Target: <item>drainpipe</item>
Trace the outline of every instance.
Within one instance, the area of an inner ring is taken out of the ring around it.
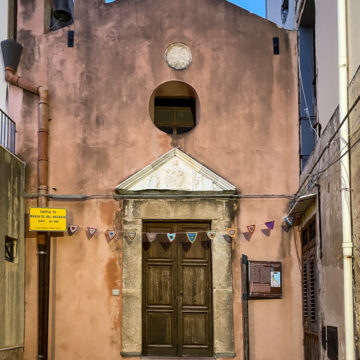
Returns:
[[[352,230],[351,214],[350,179],[349,142],[349,126],[347,118],[340,130],[340,150],[341,158],[340,162],[341,172],[341,196],[342,206],[343,258],[344,288],[344,311],[345,333],[345,342],[346,360],[355,360],[354,327],[353,298],[353,266],[352,259],[353,253]],[[346,0],[337,0],[338,22],[338,54],[339,76],[339,118],[341,122],[346,117],[348,109],[348,78],[347,69],[348,65],[347,52],[347,25]]]
[[[48,194],[48,131],[49,112],[48,89],[43,86],[35,84],[27,80],[16,74],[16,70],[20,60],[22,50],[22,46],[13,40],[6,40],[1,42],[5,69],[5,79],[8,83],[28,91],[38,96],[39,100],[38,105],[38,161],[37,183],[39,196],[37,203],[37,207],[48,207],[48,198],[40,195]],[[37,232],[38,271],[38,358],[47,360],[48,328],[49,294],[49,274],[50,244],[49,237],[47,232]]]

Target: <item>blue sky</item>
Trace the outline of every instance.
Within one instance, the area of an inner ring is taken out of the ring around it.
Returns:
[[[247,10],[260,16],[265,17],[265,0],[228,0],[228,1],[241,7]]]
[[[260,16],[265,17],[265,0],[228,0],[228,1],[245,9]],[[115,0],[105,0],[106,3],[112,2]]]

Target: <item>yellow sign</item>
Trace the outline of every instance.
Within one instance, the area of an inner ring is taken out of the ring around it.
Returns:
[[[66,209],[52,208],[30,208],[30,231],[42,231],[61,232],[66,231]]]

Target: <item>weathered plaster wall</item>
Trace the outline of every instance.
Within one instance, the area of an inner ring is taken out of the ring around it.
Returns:
[[[24,219],[24,202],[21,195],[24,183],[25,167],[24,163],[0,145],[0,252],[0,359],[6,358],[13,354],[21,352],[21,354],[23,349],[14,351],[1,351],[1,349],[11,347],[23,345],[24,339],[24,287],[25,265]],[[5,261],[5,235],[17,240],[17,254],[14,262]]]
[[[49,189],[54,194],[111,194],[115,186],[172,148],[177,146],[248,194],[275,193],[295,193],[298,185],[298,143],[296,49],[296,35],[222,0],[118,1],[106,5],[94,0],[85,2],[75,1],[75,8],[75,48],[67,48],[67,27],[42,36],[39,24],[41,0],[31,8],[26,1],[20,2],[18,39],[25,47],[19,72],[37,82],[48,86],[50,94],[50,160]],[[121,346],[121,298],[111,297],[111,289],[120,288],[122,261],[122,238],[107,243],[103,232],[108,229],[121,230],[121,206],[113,200],[92,200],[84,202],[50,202],[49,206],[68,207],[70,223],[79,224],[83,229],[73,236],[60,236],[52,238],[50,326],[50,358],[85,359],[118,359]],[[269,238],[258,231],[249,242],[240,236],[233,245],[233,271],[235,351],[238,359],[242,359],[242,340],[240,259],[243,252],[253,259],[284,261],[284,296],[282,300],[251,302],[251,359],[285,359],[302,357],[300,275],[294,238],[291,233],[283,234],[279,224]],[[171,80],[185,81],[196,90],[200,105],[200,116],[196,128],[187,134],[171,137],[153,126],[149,112],[149,100],[154,89],[162,83]],[[18,152],[28,161],[26,186],[28,192],[36,192],[36,161],[37,105],[35,97],[12,87],[10,113],[15,118],[23,119],[18,125],[19,139]],[[36,241],[33,235],[27,233],[26,324],[25,360],[33,359],[36,354],[36,290],[37,284]],[[259,224],[272,219],[280,220],[285,215],[287,200],[255,200],[241,200],[234,223],[246,230],[245,226],[254,223]],[[171,70],[164,61],[164,52],[167,46],[176,41],[184,42],[192,51],[193,62],[186,71]],[[88,225],[100,229],[92,240],[87,239],[84,230]],[[280,37],[280,55],[273,55],[272,40],[274,36]],[[267,325],[269,316],[278,327],[270,331]]]
[[[314,2],[316,7],[315,32],[316,60],[317,80],[317,99],[318,119],[324,129],[336,108],[338,104],[338,75],[338,53],[337,30],[337,4],[336,0],[318,0]],[[332,38],[332,42],[327,40]],[[328,75],[333,73],[333,77]]]
[[[354,262],[355,284],[355,307],[357,338],[360,333],[360,163],[359,159],[360,153],[360,148],[359,144],[360,140],[360,105],[358,104],[354,109],[350,117],[350,146],[352,147],[351,152],[351,191],[353,231],[354,251]],[[349,100],[350,104],[353,103],[360,94],[360,70],[355,75],[349,87]],[[357,343],[357,350],[360,354],[360,345],[358,340]]]
[[[8,20],[7,16],[8,12],[8,1],[2,1],[0,4],[0,13],[4,15],[2,15],[2,20],[0,24],[0,41],[7,39],[8,35]],[[0,76],[0,109],[2,109],[5,113],[7,110],[7,84],[5,81],[5,76],[3,72]],[[2,67],[4,66],[2,56],[1,57],[0,63]]]
[[[316,232],[317,236],[318,278],[318,335],[321,340],[321,326],[334,326],[338,328],[339,359],[343,359],[345,355],[344,340],[343,301],[343,280],[342,237],[341,200],[340,167],[338,162],[329,167],[332,162],[339,157],[339,143],[338,136],[327,146],[330,138],[338,128],[339,122],[337,110],[330,120],[315,148],[300,178],[300,182],[303,186],[301,194],[310,193],[317,194],[320,190],[320,202],[321,214],[319,214],[318,196],[313,208],[309,210],[303,220],[303,226],[315,215],[317,216],[317,227]],[[325,147],[327,148],[319,163],[315,164]],[[326,356],[326,352],[319,344],[320,351]],[[312,176],[308,177],[310,171],[313,167]]]
[[[360,5],[359,1],[353,0],[348,0],[347,4],[348,8],[347,7],[348,31],[348,38],[349,72],[349,81],[355,77],[359,67],[360,63],[360,45],[358,40],[360,33],[360,27],[359,27],[357,14],[359,14],[360,10]]]

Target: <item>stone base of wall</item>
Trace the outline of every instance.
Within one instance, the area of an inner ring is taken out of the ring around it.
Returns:
[[[22,360],[23,358],[23,348],[19,348],[17,349],[2,351],[0,349],[0,360]]]

